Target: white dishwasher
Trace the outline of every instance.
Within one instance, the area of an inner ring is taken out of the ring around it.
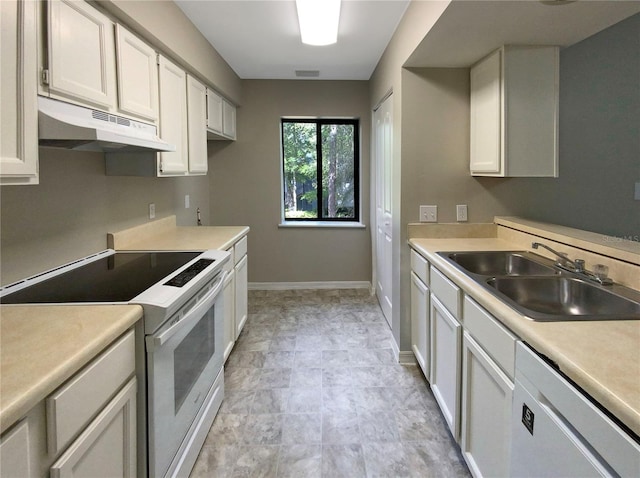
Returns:
[[[516,477],[588,477],[609,476],[640,477],[640,443],[602,411],[580,391],[526,345],[519,341],[516,348],[516,376],[512,414],[512,435],[511,476]]]

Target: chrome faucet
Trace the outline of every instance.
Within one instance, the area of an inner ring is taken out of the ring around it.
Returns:
[[[567,254],[558,252],[546,245],[538,242],[532,242],[532,249],[537,249],[540,247],[546,249],[558,257],[556,261],[555,265],[570,272],[578,274],[588,279],[599,283],[603,285],[610,285],[613,283],[610,278],[606,277],[606,272],[604,276],[598,275],[585,269],[585,261],[582,259],[577,259],[573,260],[569,259]]]
[[[570,270],[572,272],[580,273],[585,271],[585,261],[581,259],[572,260],[568,258],[567,254],[558,252],[546,245],[538,242],[532,242],[532,249],[536,249],[541,246],[557,256],[558,260],[556,261],[556,265],[563,268]],[[568,269],[567,263],[573,265],[573,269]]]

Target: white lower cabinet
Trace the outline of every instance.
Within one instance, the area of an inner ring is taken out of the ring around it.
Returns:
[[[0,437],[1,477],[8,478],[39,477],[62,478],[71,477],[134,478],[137,473],[137,380],[135,376],[135,342],[134,331],[130,330],[45,399],[34,406],[23,419]]]
[[[129,382],[103,410],[71,445],[67,450],[51,467],[51,478],[100,477],[107,478],[120,477],[135,478],[136,471],[136,379],[132,378]]]
[[[234,346],[236,337],[235,316],[235,271],[232,265],[225,279],[223,292],[224,300],[224,357],[225,363],[228,358]]]
[[[235,313],[236,339],[238,338],[244,326],[248,316],[248,258],[246,254],[244,254],[235,267]]]
[[[411,272],[411,331],[412,349],[418,364],[426,378],[430,380],[430,337],[429,304],[430,300],[428,286],[413,272]]]
[[[463,455],[474,477],[504,477],[509,476],[511,422],[511,408],[514,384],[466,330],[463,335],[461,430],[461,447]]]
[[[432,390],[437,402],[440,407],[446,422],[456,442],[459,438],[460,420],[460,387],[462,326],[432,292],[431,297],[431,364],[430,381]]]
[[[31,462],[29,424],[27,419],[20,422],[9,431],[4,434],[0,440],[0,466],[3,478],[19,478],[32,476],[31,467]]]
[[[224,266],[227,273],[224,284],[224,359],[227,360],[246,322],[248,315],[248,274],[247,236],[243,236],[234,245],[226,250],[231,254],[230,261]]]

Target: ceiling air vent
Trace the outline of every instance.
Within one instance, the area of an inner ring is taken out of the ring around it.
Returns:
[[[319,77],[320,72],[318,71],[320,70],[295,70],[295,73],[296,77],[303,78],[315,78]]]

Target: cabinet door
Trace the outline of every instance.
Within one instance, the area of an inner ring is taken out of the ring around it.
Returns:
[[[465,331],[463,339],[462,411],[461,448],[467,464],[475,477],[510,476],[511,407],[514,385],[471,336]]]
[[[223,291],[224,297],[224,357],[225,363],[234,346],[236,337],[235,318],[235,271],[232,269],[226,277]]]
[[[235,313],[236,335],[236,340],[242,330],[246,321],[248,312],[248,257],[246,254],[238,263],[235,267]]]
[[[165,58],[161,56],[159,62],[160,119],[160,135],[163,140],[176,146],[176,152],[159,152],[160,162],[160,175],[185,175],[188,170],[188,140],[186,93],[186,73],[180,68]]]
[[[429,326],[429,291],[425,284],[421,281],[417,275],[411,272],[411,326],[412,348],[417,361],[425,376],[429,381],[430,377],[429,344],[429,337],[430,333]]]
[[[222,134],[223,130],[223,98],[213,90],[207,89],[207,128],[211,131],[218,134]]]
[[[137,116],[143,119],[156,122],[158,118],[158,75],[157,54],[153,49],[133,34],[120,25],[116,25],[117,82],[118,88],[118,107],[121,112]]]
[[[473,67],[470,74],[470,87],[471,91],[470,104],[470,167],[471,173],[498,175],[502,173],[501,134],[501,51],[500,49]]]
[[[431,388],[454,438],[458,441],[459,433],[460,376],[461,368],[461,326],[440,302],[435,295],[431,293]]]
[[[223,135],[231,139],[236,139],[236,107],[223,99]]]
[[[29,427],[27,419],[16,425],[8,432],[3,435],[0,441],[0,461],[2,474],[3,478],[21,478],[31,476],[30,465],[30,446]]]
[[[1,184],[38,184],[37,101],[37,50],[36,33],[37,1],[8,1],[2,0],[0,4],[0,137],[0,166]]]
[[[135,478],[136,474],[136,381],[134,377],[115,397],[54,464],[51,469],[51,478],[100,477],[108,478],[123,477]]]
[[[114,25],[109,19],[84,1],[72,0],[50,0],[48,12],[49,28],[48,58],[49,80],[49,93],[78,101],[84,104],[94,105],[107,109],[114,109],[116,96],[114,30]]]
[[[206,124],[207,120],[206,99],[206,87],[197,80],[189,75],[187,75],[187,97],[189,157],[189,173],[206,174],[208,169],[207,152],[207,139]]]

